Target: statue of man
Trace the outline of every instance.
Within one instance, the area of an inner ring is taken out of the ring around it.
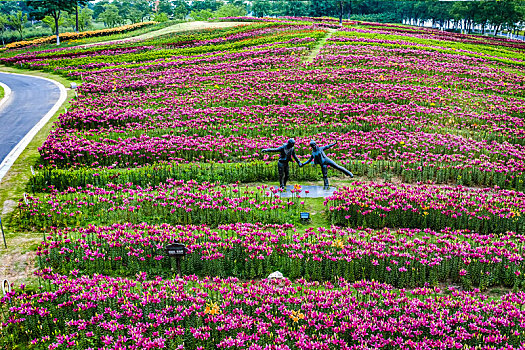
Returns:
[[[295,143],[294,139],[289,139],[287,143],[279,147],[275,148],[269,148],[261,150],[261,152],[279,152],[280,156],[278,162],[278,168],[280,188],[285,190],[286,184],[289,178],[289,162],[293,160],[301,167],[302,167],[301,163],[295,153],[294,147]]]
[[[314,160],[314,164],[319,164],[321,167],[324,183],[324,188],[329,188],[329,184],[327,172],[327,167],[330,166],[339,171],[352,178],[353,178],[353,174],[349,171],[343,167],[337,164],[332,160],[325,155],[324,151],[332,147],[337,144],[337,141],[334,143],[326,146],[320,147],[314,141],[310,141],[310,145],[312,149],[312,154],[308,161],[299,166],[304,166]]]

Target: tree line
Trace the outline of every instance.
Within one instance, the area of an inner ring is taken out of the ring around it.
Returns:
[[[103,23],[106,28],[152,20],[159,22],[184,19],[207,20],[212,17],[221,17],[250,16],[261,17],[296,16],[321,17],[325,16],[338,17],[340,21],[344,19],[419,25],[427,24],[446,30],[453,30],[471,32],[476,29],[483,33],[489,28],[495,36],[504,29],[516,33],[525,26],[525,2],[514,0],[444,1],[432,0],[417,1],[403,0],[394,1],[374,0],[103,0],[99,1],[79,0],[29,0],[0,2],[0,34],[3,42],[24,39],[24,31],[31,31],[31,26],[43,24],[58,36],[60,28],[69,27],[76,31],[93,29],[93,22]],[[18,39],[13,36],[5,37],[7,31],[18,34]]]
[[[440,1],[436,0],[416,1],[351,0],[270,1],[266,0],[254,0],[251,8],[253,15],[258,17],[269,16],[309,16],[316,17],[329,16],[344,19],[394,23],[405,23],[415,25],[422,25],[427,22],[431,22],[432,26],[450,30],[462,30],[470,33],[478,26],[483,34],[488,27],[492,28],[495,36],[503,28],[513,31],[521,30],[525,25],[525,2],[517,0]]]

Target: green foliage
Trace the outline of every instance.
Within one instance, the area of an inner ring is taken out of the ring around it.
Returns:
[[[189,6],[186,2],[182,0],[174,1],[174,5],[173,14],[174,19],[185,19],[189,12]]]
[[[132,183],[140,186],[157,185],[168,178],[187,181],[192,179],[201,182],[212,182],[233,183],[238,181],[242,183],[250,183],[275,180],[278,176],[277,167],[274,163],[269,163],[261,161],[255,161],[246,163],[232,163],[222,164],[218,163],[188,164],[162,163],[133,169],[93,169],[89,168],[64,170],[60,169],[44,168],[36,172],[30,181],[30,191],[45,192],[48,186],[52,186],[58,190],[66,190],[69,186],[76,187],[88,185],[102,186],[111,183]],[[290,166],[291,181],[301,181],[318,180],[320,171],[318,168],[309,166],[300,168],[296,166]]]
[[[166,14],[166,18],[173,15],[173,10],[174,8],[172,2],[168,0],[160,0],[157,7],[157,14],[165,13]]]
[[[370,22],[389,23],[394,23],[398,21],[398,16],[394,13],[381,13],[379,14],[373,14],[357,15],[353,15],[349,16],[349,20],[353,20]]]
[[[17,11],[19,12],[9,15],[7,20],[7,24],[13,27],[19,34],[22,41],[24,38],[23,34],[25,25],[28,20],[28,16],[27,13],[23,15],[22,11]]]
[[[93,24],[92,23],[93,15],[93,11],[87,7],[83,7],[79,13],[79,21],[78,23],[79,27],[79,31],[84,31],[92,28]]]
[[[0,13],[0,34],[2,41],[3,46],[5,43],[5,32],[9,23],[8,16]]]
[[[53,33],[57,32],[56,31],[55,20],[51,16],[47,16],[42,19],[42,22],[50,28]],[[64,18],[60,18],[57,25],[62,26],[66,23],[66,19]]]
[[[214,14],[214,17],[241,17],[246,15],[247,13],[245,8],[236,6],[231,4],[225,4],[219,8]]]
[[[213,12],[212,11],[203,9],[205,10],[193,11],[191,11],[189,15],[191,18],[197,21],[206,21],[213,16]]]
[[[153,20],[161,23],[163,22],[167,22],[168,20],[168,15],[165,13],[158,13],[156,14],[155,15]]]
[[[125,19],[120,16],[118,7],[115,5],[111,4],[107,4],[104,8],[104,12],[103,12],[98,16],[98,20],[103,22],[106,27],[114,27],[118,25],[123,25],[125,21]]]

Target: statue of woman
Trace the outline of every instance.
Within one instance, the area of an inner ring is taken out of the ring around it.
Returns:
[[[335,143],[325,146],[321,147],[317,146],[316,141],[311,141],[310,145],[312,149],[312,154],[308,161],[307,161],[299,166],[304,166],[314,160],[314,164],[319,164],[321,167],[324,183],[324,188],[329,188],[329,184],[327,172],[327,167],[330,166],[339,171],[352,178],[353,178],[353,174],[349,171],[343,167],[335,163],[334,161],[327,157],[323,151],[330,148],[337,144],[337,140]]]
[[[301,163],[297,157],[294,150],[295,140],[290,138],[287,143],[277,148],[270,148],[261,150],[261,152],[278,152],[280,155],[278,162],[278,170],[280,186],[281,190],[286,188],[286,184],[289,178],[289,163],[292,159],[296,161],[299,166],[302,167]]]

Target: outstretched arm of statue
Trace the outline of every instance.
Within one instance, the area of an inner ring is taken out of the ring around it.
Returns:
[[[309,158],[310,159],[301,165],[303,166],[308,164],[314,159],[313,155]]]
[[[281,148],[282,147],[278,147],[276,148],[270,148],[262,149],[261,152],[280,152]]]
[[[331,144],[321,147],[323,149],[321,150],[325,150],[330,148],[334,146],[339,142],[337,140],[335,143]]]

